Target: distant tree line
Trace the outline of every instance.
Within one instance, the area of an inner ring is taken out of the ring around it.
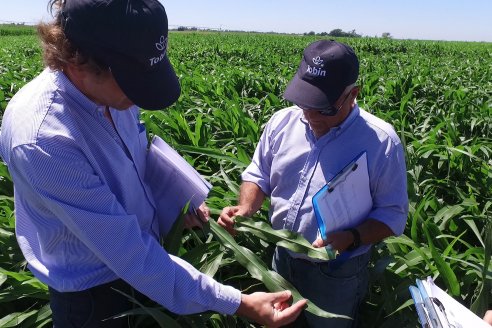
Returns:
[[[314,35],[323,36],[342,37],[362,37],[362,35],[356,33],[355,29],[351,31],[346,32],[341,29],[337,28],[339,29],[334,29],[328,33],[326,32],[316,33],[313,31],[309,31],[311,32],[304,33],[304,35]]]
[[[313,36],[346,37],[358,38],[363,36],[360,34],[356,33],[355,29],[350,31],[343,31],[340,27],[329,32],[316,33],[313,31],[303,33],[303,35]],[[217,31],[228,32],[251,33],[263,33],[265,32],[247,31],[235,30],[231,30],[219,28],[214,28],[186,26],[180,26],[171,30],[180,31]],[[385,32],[381,36],[382,38],[391,39],[394,37],[389,32]],[[269,32],[267,33],[272,34],[283,34],[285,33]]]
[[[197,27],[193,27],[179,26],[177,29],[177,31],[197,31],[198,29]]]

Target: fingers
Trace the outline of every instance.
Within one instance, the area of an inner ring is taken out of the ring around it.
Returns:
[[[217,222],[220,225],[232,235],[236,235],[236,231],[234,229],[234,217],[237,210],[236,211],[234,207],[225,207],[222,211]]]
[[[197,212],[199,219],[203,222],[207,222],[210,216],[210,209],[204,204],[206,203],[202,203],[197,210]]]
[[[300,300],[294,304],[293,305],[284,307],[285,308],[280,311],[275,312],[277,316],[276,320],[280,326],[282,326],[291,323],[295,321],[302,311],[302,310],[306,308],[307,302],[307,300],[303,299],[304,300]]]
[[[490,325],[492,325],[492,310],[488,310],[485,314],[483,320],[489,324]]]
[[[191,213],[187,213],[184,217],[184,227],[188,229],[193,229],[191,228],[197,227],[202,228],[203,226],[202,222],[196,215]]]
[[[345,251],[350,245],[354,241],[351,233],[347,231],[338,231],[336,232],[332,232],[326,235],[326,241],[319,237],[314,241],[312,245],[317,248],[322,247],[331,247],[331,249],[336,250],[340,252]]]
[[[247,212],[247,207],[239,205],[235,206],[229,207],[224,208],[221,213],[217,222],[232,235],[235,236],[237,232],[235,231],[234,226],[235,222],[234,218],[237,216],[244,216]]]
[[[273,306],[276,311],[282,311],[284,310],[290,306],[289,303],[285,302],[281,303],[275,303]]]
[[[286,290],[284,291],[273,293],[271,295],[273,304],[277,303],[281,303],[289,301],[292,296],[290,291]]]
[[[192,207],[193,211],[186,214],[185,213],[184,220],[184,224],[185,228],[191,229],[195,227],[203,228],[203,224],[204,222],[208,222],[208,220],[210,216],[210,212],[209,208],[204,204],[206,203],[202,203],[196,210]]]
[[[305,300],[301,300],[292,305],[288,305],[292,297],[292,296],[290,291],[284,291],[271,294],[273,299],[273,316],[272,320],[271,325],[276,327],[285,325],[295,321],[300,314],[302,310],[306,307],[307,301]]]
[[[279,327],[292,322],[297,318],[306,305],[307,300],[301,300],[290,306],[289,303],[291,299],[291,291],[281,291],[283,292],[271,293],[257,292],[249,295],[243,294],[242,296],[241,303],[236,313],[237,314],[248,318],[258,323],[272,327]]]
[[[318,248],[323,247],[327,245],[327,241],[326,243],[321,237],[319,237],[313,242],[312,246],[316,248]]]

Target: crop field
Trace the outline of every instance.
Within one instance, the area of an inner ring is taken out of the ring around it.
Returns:
[[[352,46],[360,58],[361,68],[359,82],[362,91],[357,101],[361,107],[393,124],[405,146],[410,210],[404,235],[390,238],[375,246],[370,264],[370,289],[362,307],[362,327],[419,327],[408,288],[418,278],[432,277],[440,287],[480,316],[492,305],[492,43],[478,43],[421,41],[362,38],[340,39]],[[160,135],[214,185],[207,201],[215,220],[222,208],[236,202],[242,170],[248,165],[265,123],[274,112],[288,105],[282,98],[283,89],[296,70],[304,47],[317,37],[237,33],[175,33],[169,36],[169,56],[181,81],[182,95],[177,103],[164,111],[142,113],[150,135]],[[216,279],[247,292],[280,288],[269,268],[275,243],[288,241],[286,236],[268,228],[267,202],[253,218],[259,224],[239,223],[239,233],[235,239],[226,234],[213,222],[203,230],[182,230],[177,224],[171,237],[162,242],[170,253],[177,254]],[[0,327],[47,327],[51,325],[47,287],[31,275],[15,241],[15,213],[12,182],[5,165],[0,160]],[[0,35],[0,117],[14,93],[43,69],[39,45],[35,35]],[[138,327],[254,327],[243,318],[207,313],[180,317],[154,304],[142,304],[129,314],[137,316]]]

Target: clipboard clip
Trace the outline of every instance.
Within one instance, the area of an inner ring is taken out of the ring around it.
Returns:
[[[439,310],[445,320],[445,325],[446,323],[447,327],[454,328],[462,328],[462,324],[456,323],[452,315],[451,314],[451,318],[448,317],[448,313],[445,308],[441,301],[438,298],[434,297],[429,297],[432,301],[437,307],[436,311]]]
[[[329,193],[333,192],[336,186],[345,180],[347,176],[358,168],[358,165],[355,160],[348,165],[332,179],[327,183],[328,189],[328,193]]]

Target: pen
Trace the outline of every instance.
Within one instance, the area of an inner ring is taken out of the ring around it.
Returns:
[[[428,313],[432,328],[443,328],[443,326],[435,309],[433,305],[433,302],[430,296],[428,295],[424,285],[421,280],[418,279],[416,280],[417,286],[422,296],[423,301],[425,308],[428,312]]]
[[[332,192],[336,186],[337,185],[341,182],[345,181],[346,178],[350,173],[354,171],[358,168],[358,163],[357,165],[356,161],[353,161],[348,165],[332,179],[327,183],[328,191],[328,192]]]
[[[415,306],[419,320],[423,328],[432,328],[430,322],[430,320],[425,309],[424,303],[422,297],[418,288],[414,286],[410,286],[409,288],[410,292],[415,304]]]

